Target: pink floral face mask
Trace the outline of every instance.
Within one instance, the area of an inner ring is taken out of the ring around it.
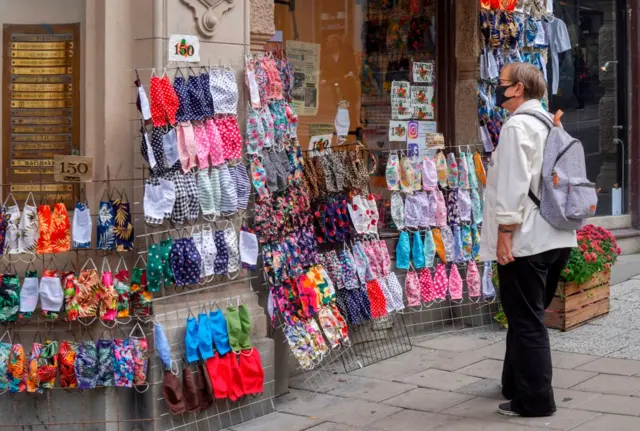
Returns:
[[[479,272],[475,261],[471,260],[467,266],[467,273],[466,277],[469,293],[470,298],[478,298],[481,294],[481,281]]]
[[[420,285],[418,276],[415,271],[410,271],[406,273],[405,284],[405,292],[407,299],[407,303],[409,307],[416,307],[421,305],[420,294]]]
[[[430,269],[426,268],[421,271],[419,278],[420,288],[420,293],[422,300],[425,304],[431,303],[435,298],[435,287],[433,279],[431,273]]]
[[[449,284],[445,265],[440,263],[437,267],[435,274],[434,279],[435,294],[434,295],[436,300],[442,300],[446,299],[448,287]]]
[[[451,300],[455,300],[457,301],[462,300],[463,294],[463,282],[456,264],[453,264],[449,276],[449,295]]]

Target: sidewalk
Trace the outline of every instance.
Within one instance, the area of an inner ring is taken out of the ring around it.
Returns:
[[[327,375],[321,393],[311,392],[308,384],[293,380],[291,392],[275,400],[277,413],[231,428],[235,431],[341,431],[372,430],[507,431],[551,429],[585,431],[640,431],[640,277],[612,287],[611,314],[567,333],[550,331],[554,369],[553,383],[558,411],[553,417],[528,419],[503,417],[495,412],[500,399],[500,382],[505,332],[496,330],[468,331],[431,336],[414,337],[412,351],[348,374]]]

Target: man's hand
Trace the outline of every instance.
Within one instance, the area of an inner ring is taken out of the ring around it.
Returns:
[[[498,231],[497,251],[497,255],[498,263],[502,265],[506,265],[514,261],[514,258],[512,254],[512,236],[516,226],[508,225],[500,225]]]

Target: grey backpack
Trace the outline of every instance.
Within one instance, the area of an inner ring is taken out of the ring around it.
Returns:
[[[539,111],[532,110],[521,112],[515,115],[529,115],[538,119],[548,126],[550,132],[547,138],[543,159],[541,181],[541,194],[539,199],[530,189],[528,195],[539,209],[542,217],[554,227],[560,230],[577,230],[583,226],[584,220],[595,215],[598,199],[595,184],[587,180],[584,149],[581,142],[570,135],[562,128],[555,125],[549,116]]]

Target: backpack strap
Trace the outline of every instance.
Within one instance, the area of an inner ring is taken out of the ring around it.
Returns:
[[[555,126],[551,118],[546,114],[540,111],[536,110],[524,110],[524,111],[513,113],[510,117],[521,115],[527,115],[532,116],[536,118],[542,122],[551,130]]]
[[[540,200],[530,189],[528,192],[528,196],[539,209],[540,207]]]

